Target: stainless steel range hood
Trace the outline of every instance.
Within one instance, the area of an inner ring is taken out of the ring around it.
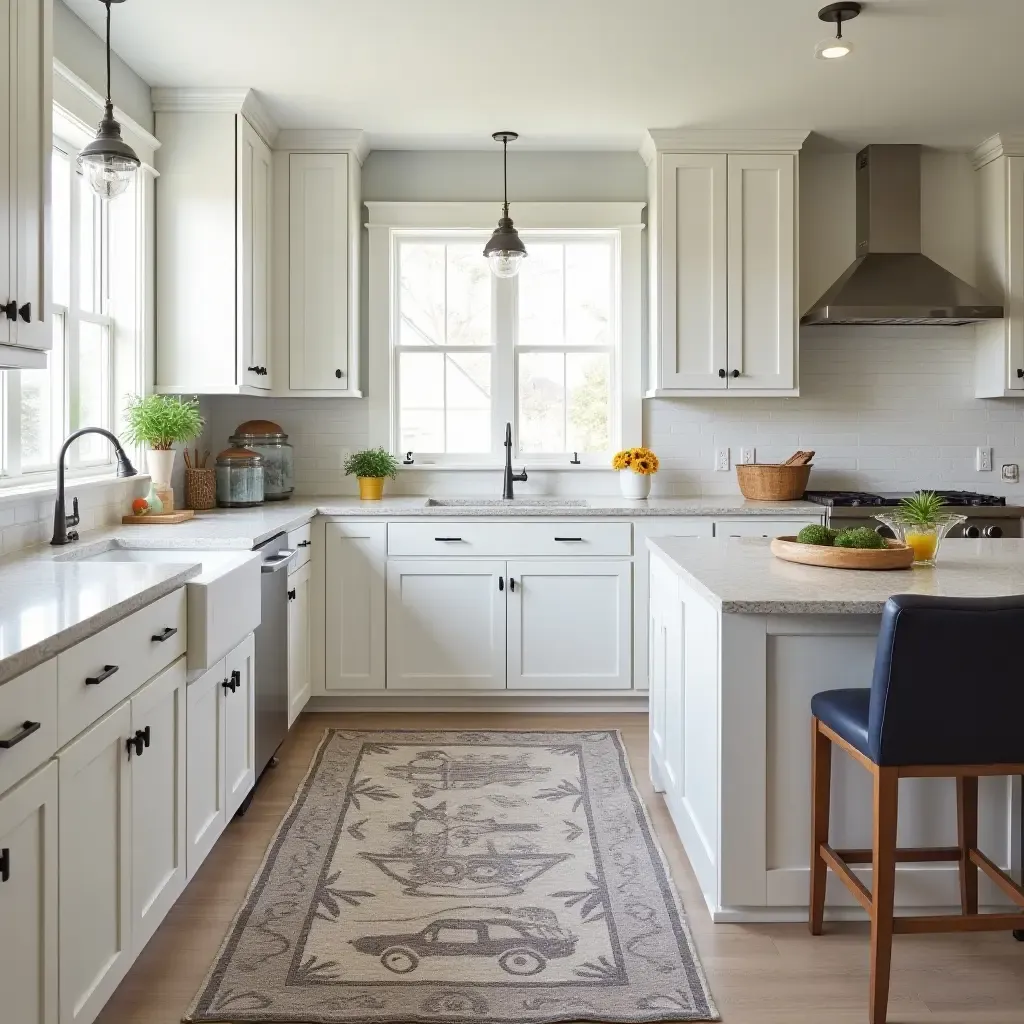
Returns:
[[[960,325],[1004,317],[1002,306],[987,301],[977,290],[921,253],[920,218],[920,147],[916,145],[869,145],[856,156],[856,219],[857,245],[855,261],[801,318],[802,325]]]

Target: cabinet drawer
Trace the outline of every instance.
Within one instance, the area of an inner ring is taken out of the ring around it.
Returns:
[[[0,686],[0,743],[11,744],[0,748],[0,793],[4,792],[31,772],[57,750],[57,659],[52,659]]]
[[[288,567],[289,574],[294,572],[310,560],[311,552],[311,524],[309,523],[287,533],[287,547],[296,551],[296,555]]]
[[[631,523],[566,521],[481,523],[455,520],[424,523],[397,523],[388,525],[388,556],[393,557],[443,557],[447,556],[506,557],[556,556],[561,557],[629,556],[631,552]]]
[[[57,662],[58,724],[58,745],[62,746],[185,652],[186,644],[186,612],[185,589],[181,588],[58,655]]]

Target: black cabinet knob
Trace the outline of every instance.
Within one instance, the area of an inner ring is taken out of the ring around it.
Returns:
[[[498,582],[499,584],[498,588],[500,592],[504,590],[504,578],[501,576],[499,576]]]
[[[336,378],[340,379],[344,377],[345,375],[344,371],[340,369],[336,369],[335,374]]]
[[[7,319],[12,321],[16,319],[17,313],[17,303],[13,299],[0,306],[0,312],[6,315]]]
[[[509,577],[509,587],[510,591],[515,592],[515,581],[513,577]]]
[[[727,370],[721,367],[718,371],[718,376],[724,379],[727,375]]]
[[[26,323],[31,323],[31,302],[27,302],[19,308],[18,312],[22,320]]]
[[[10,848],[3,848],[0,852],[0,882],[7,882],[10,877]]]
[[[296,600],[297,596],[297,592],[296,588],[292,588],[287,591],[287,597],[289,601]]]
[[[738,378],[740,375],[740,371],[737,369],[735,369],[731,371],[730,376],[733,378]]]
[[[1024,368],[1019,368],[1016,370],[1016,374],[1017,378],[1024,378]]]

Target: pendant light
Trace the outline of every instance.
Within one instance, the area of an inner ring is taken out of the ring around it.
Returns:
[[[527,255],[525,247],[508,215],[509,209],[507,194],[507,143],[517,139],[519,134],[509,131],[493,133],[492,138],[503,145],[504,195],[503,212],[497,226],[485,247],[483,254],[488,260],[493,274],[500,278],[510,278],[516,276],[523,260]]]
[[[98,127],[95,138],[83,148],[78,157],[77,164],[89,181],[94,192],[102,198],[111,199],[123,193],[128,187],[141,162],[130,146],[122,140],[120,124],[114,119],[111,95],[111,53],[110,30],[111,4],[124,2],[122,0],[99,0],[106,6],[106,65],[107,83],[104,115]]]
[[[832,60],[847,56],[853,49],[853,45],[843,38],[842,31],[843,22],[855,18],[861,11],[861,4],[852,0],[842,0],[842,2],[831,3],[819,10],[818,15],[819,20],[836,24],[836,36],[819,41],[815,50],[815,57],[824,60]]]

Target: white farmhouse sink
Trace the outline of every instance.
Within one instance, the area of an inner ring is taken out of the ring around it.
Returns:
[[[187,665],[189,672],[206,670],[211,667],[259,625],[261,620],[261,556],[256,552],[170,548],[138,548],[116,545],[95,553],[77,557],[75,561],[88,562],[153,563],[183,565],[202,564],[202,573],[187,582]]]
[[[509,499],[467,498],[427,498],[424,507],[481,508],[571,508],[588,507],[588,502],[584,499],[550,497],[524,497]]]

